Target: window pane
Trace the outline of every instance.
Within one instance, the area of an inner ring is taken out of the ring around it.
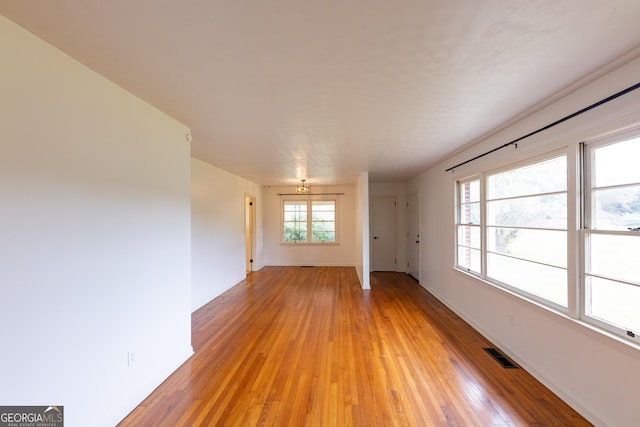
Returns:
[[[590,265],[588,272],[622,280],[640,283],[640,235],[636,236],[610,235],[590,234],[590,259],[587,265]],[[637,310],[640,311],[640,305]]]
[[[284,201],[284,221],[306,221],[307,215],[307,205],[306,201],[302,202],[298,202]]]
[[[312,210],[317,211],[334,211],[335,209],[335,201],[331,200],[328,200],[324,201],[312,201]]]
[[[458,244],[461,245],[474,248],[476,249],[480,249],[480,227],[476,226],[462,225],[464,226],[458,226]]]
[[[461,209],[460,222],[462,224],[480,224],[480,203],[471,203],[469,204],[465,204],[461,205]]]
[[[315,210],[315,206],[312,212],[312,220],[315,221],[334,221],[335,219],[335,212],[331,211],[319,211]]]
[[[332,200],[328,201],[312,201],[312,215],[311,213],[312,220],[311,224],[312,232],[312,241],[321,242],[331,242],[335,241],[335,201]]]
[[[595,209],[594,228],[601,230],[625,230],[640,227],[640,186],[627,187],[615,189],[599,190],[594,191]]]
[[[532,194],[536,194],[566,191],[567,183],[566,160],[566,155],[513,170],[489,176],[487,180],[487,198],[490,199],[514,197]]]
[[[307,241],[307,235],[306,222],[284,222],[284,241]]]
[[[335,201],[312,201],[312,221],[335,221]]]
[[[640,137],[601,147],[595,149],[595,177],[596,187],[635,183],[640,183],[640,169],[637,165],[640,154]]]
[[[301,202],[293,201],[285,201],[284,203],[284,207],[285,211],[294,211],[301,210],[306,211],[307,207],[307,205],[306,201],[299,201]]]
[[[312,239],[313,241],[322,242],[331,242],[335,241],[335,232],[333,231],[327,231],[316,230],[312,231]]]
[[[458,183],[458,192],[459,196],[458,205],[458,216],[457,220],[461,225],[457,225],[457,267],[480,274],[481,270],[481,254],[480,249],[481,245],[480,218],[480,180],[476,179],[471,181]]]
[[[284,214],[284,220],[287,221],[306,221],[307,219],[306,210],[304,211],[285,211]]]
[[[313,221],[312,226],[313,231],[335,231],[335,222],[314,222]]]
[[[480,251],[475,249],[468,248],[462,247],[458,247],[458,266],[475,272],[480,273],[481,264],[480,261]]]
[[[591,305],[590,315],[617,326],[625,330],[640,331],[640,287],[625,284],[594,277],[589,277],[587,284],[587,290]]]
[[[554,195],[547,195],[487,202],[487,225],[515,226],[566,229],[567,227],[567,198],[566,194],[556,194]]]
[[[462,183],[460,187],[461,194],[460,195],[460,203],[479,202],[480,200],[480,180],[473,180],[473,181]]]
[[[283,237],[284,241],[294,242],[307,240],[307,201],[283,201],[283,229],[284,233]]]
[[[567,264],[567,231],[520,229],[491,227],[487,227],[487,250],[507,255],[553,265],[559,267],[566,268]]]
[[[509,285],[558,304],[565,307],[567,306],[567,271],[564,269],[552,267],[512,258],[496,254],[487,253],[487,275],[492,278]]]
[[[331,228],[327,227],[327,230],[317,227],[312,230],[312,241],[330,242],[335,241],[335,231]]]

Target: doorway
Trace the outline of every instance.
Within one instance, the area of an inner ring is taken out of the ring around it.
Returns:
[[[419,209],[419,198],[418,194],[413,194],[408,197],[407,202],[407,268],[407,273],[419,281],[420,247]]]
[[[373,233],[372,256],[372,267],[374,271],[396,271],[396,264],[397,260],[396,251],[397,230],[396,217],[396,196],[374,196],[372,199],[372,229]]]
[[[255,197],[249,195],[245,195],[245,236],[246,258],[246,274],[249,274],[253,269],[255,246]]]

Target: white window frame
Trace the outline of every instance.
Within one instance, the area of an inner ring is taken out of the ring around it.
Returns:
[[[484,269],[483,267],[484,259],[483,255],[484,251],[484,216],[483,195],[484,187],[482,184],[483,175],[474,175],[467,178],[457,181],[456,184],[455,234],[455,261],[456,267],[470,274],[481,276]],[[459,258],[460,248],[467,248],[471,250],[477,250],[474,248],[460,243],[460,228],[466,226],[477,227],[479,232],[480,244],[480,271],[473,270],[462,264]],[[463,185],[479,180],[480,192],[480,198],[478,201],[480,207],[479,212],[479,223],[467,223],[462,216],[462,207],[465,203],[462,191]]]
[[[614,233],[590,229],[591,183],[592,177],[590,172],[593,168],[593,148],[640,137],[640,128],[636,127],[632,131],[608,132],[606,137],[598,137],[582,143],[575,141],[565,147],[544,153],[528,153],[509,163],[505,162],[498,168],[482,171],[461,179],[454,180],[455,191],[454,224],[454,263],[453,268],[485,283],[494,286],[534,304],[539,308],[567,316],[595,333],[616,338],[616,342],[626,342],[637,346],[640,342],[640,331],[628,331],[589,315],[588,298],[586,279],[587,271],[589,236],[595,234],[637,235],[638,232],[615,231]],[[556,157],[563,154],[567,155],[567,275],[568,307],[563,307],[487,277],[486,190],[488,176],[493,174],[515,169]],[[458,226],[460,222],[460,185],[480,177],[481,209],[481,274],[476,274],[459,265],[458,258]]]
[[[305,196],[300,196],[295,198],[286,198],[282,199],[280,207],[280,243],[283,245],[334,245],[339,244],[339,205],[337,197]],[[314,241],[312,231],[312,210],[313,202],[334,202],[334,208],[335,219],[334,223],[335,231],[334,230],[335,240],[331,241]],[[288,241],[284,239],[285,207],[286,202],[294,202],[298,203],[302,202],[306,203],[307,209],[306,231],[307,235],[307,239],[298,241]]]
[[[578,153],[573,153],[571,149],[564,148],[526,157],[518,161],[490,170],[467,177],[455,181],[456,200],[455,213],[455,261],[454,268],[477,277],[484,281],[558,312],[578,317],[576,302],[577,297],[572,290],[578,286],[577,276],[574,272],[573,263],[578,262],[578,257],[569,254],[578,247],[570,242],[577,240],[577,212],[570,201],[576,196],[571,187],[578,181],[572,177],[576,175],[576,171],[578,159]],[[512,285],[490,278],[487,273],[487,230],[488,226],[486,222],[487,196],[487,181],[490,176],[522,168],[552,159],[565,156],[567,160],[567,243],[568,252],[567,265],[567,285],[568,299],[566,307]],[[460,217],[462,197],[460,193],[462,185],[479,178],[480,184],[480,223],[481,271],[477,273],[461,266],[458,257],[458,250],[459,244],[458,227],[461,221]]]
[[[482,184],[484,187],[482,203],[486,218],[486,211],[489,202],[523,199],[531,197],[538,197],[551,196],[559,194],[566,194],[567,202],[567,222],[566,229],[562,229],[547,227],[535,227],[531,230],[558,231],[565,231],[567,238],[567,247],[569,246],[568,242],[569,236],[569,197],[568,192],[569,186],[568,177],[565,178],[566,190],[563,192],[558,192],[526,194],[520,196],[503,198],[488,199],[488,181],[489,177],[516,170],[562,157],[566,159],[568,173],[569,157],[565,149],[560,151],[555,151],[527,159],[510,166],[493,170],[484,174],[484,178]],[[486,280],[504,287],[511,291],[543,304],[549,306],[558,311],[564,312],[568,312],[569,306],[569,298],[568,293],[570,287],[568,269],[568,260],[565,268],[555,266],[531,259],[513,256],[514,259],[561,269],[565,270],[567,299],[567,307],[543,297],[527,291],[513,284],[503,282],[489,276],[487,260],[489,252],[487,237],[488,237],[489,228],[501,228],[498,226],[489,225],[486,219],[483,225],[484,249],[483,253],[484,259],[484,276]],[[526,229],[528,227],[516,226],[512,227],[502,226],[504,228]],[[512,257],[507,255],[501,255],[503,256]]]
[[[639,284],[617,278],[611,278],[595,274],[589,273],[590,238],[594,235],[606,235],[631,236],[640,238],[637,231],[610,230],[604,229],[598,230],[593,227],[593,217],[595,201],[592,197],[593,191],[597,188],[594,181],[595,173],[595,149],[640,137],[640,131],[636,130],[625,132],[587,142],[583,144],[584,171],[583,176],[583,219],[580,231],[581,252],[582,256],[580,290],[583,297],[579,311],[580,319],[587,323],[636,343],[640,342],[640,331],[630,331],[596,317],[589,314],[591,310],[587,281],[587,276],[598,277],[632,286],[640,286]],[[603,188],[621,188],[629,185],[618,185],[606,186]]]

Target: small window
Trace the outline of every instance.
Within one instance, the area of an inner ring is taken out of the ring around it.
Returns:
[[[283,205],[284,221],[284,242],[290,242],[307,241],[307,201],[284,201]]]
[[[337,243],[337,238],[336,234],[337,226],[337,204],[336,200],[326,200],[305,199],[301,200],[284,200],[282,205],[283,219],[283,233],[282,235],[283,243]]]
[[[456,230],[457,232],[457,266],[469,272],[480,274],[481,270],[481,237],[480,204],[480,179],[475,179],[471,180],[458,182],[457,188],[458,194],[458,206]]]
[[[323,243],[328,242],[335,242],[336,220],[336,204],[334,200],[311,200],[311,226],[312,242],[319,242]]]

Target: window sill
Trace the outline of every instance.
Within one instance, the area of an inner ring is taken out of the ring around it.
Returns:
[[[574,318],[563,312],[549,307],[523,295],[517,293],[484,279],[477,275],[456,267],[452,267],[455,272],[477,281],[495,290],[519,301],[527,303],[537,313],[559,322],[571,329],[610,347],[635,359],[640,360],[640,344],[631,341],[582,320]]]

